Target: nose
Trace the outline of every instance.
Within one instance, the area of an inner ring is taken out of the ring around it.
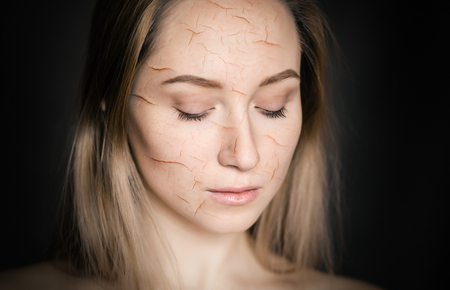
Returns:
[[[227,128],[223,128],[223,141],[218,158],[221,165],[225,167],[234,167],[242,171],[246,171],[251,170],[256,167],[260,160],[257,144],[255,142],[254,134],[252,131],[251,125],[247,117],[242,122],[231,129]]]

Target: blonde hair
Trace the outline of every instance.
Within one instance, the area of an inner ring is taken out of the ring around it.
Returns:
[[[152,210],[129,148],[125,123],[128,100],[135,75],[143,62],[153,51],[160,24],[165,15],[178,0],[99,0],[94,13],[78,111],[78,118],[68,173],[67,193],[62,214],[61,230],[57,245],[58,258],[68,260],[78,274],[96,277],[103,281],[127,285],[127,289],[173,288],[164,276],[163,266],[158,259],[164,254],[171,260],[170,248],[165,245],[163,234],[159,231],[157,217],[152,217]],[[301,41],[302,54],[301,69],[301,89],[303,113],[303,127],[301,136],[287,176],[279,192],[249,232],[254,242],[257,255],[262,264],[271,270],[282,272],[299,270],[304,267],[332,269],[329,230],[327,226],[328,176],[328,125],[324,87],[326,56],[326,33],[328,27],[322,14],[312,0],[282,1],[293,14]],[[274,263],[273,256],[281,258],[282,263]],[[144,220],[145,212],[150,213],[150,220]],[[148,262],[141,257],[151,257],[152,261]],[[150,233],[154,236],[150,239],[143,233]],[[176,276],[176,265],[172,265],[173,273]]]

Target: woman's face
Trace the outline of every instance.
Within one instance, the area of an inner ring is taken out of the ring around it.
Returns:
[[[285,7],[275,1],[201,0],[197,1],[183,1],[172,8],[162,24],[155,51],[145,62],[136,76],[129,105],[128,133],[130,145],[143,181],[154,200],[156,210],[170,218],[186,220],[211,232],[226,233],[244,231],[254,223],[278,191],[285,177],[300,135],[302,118],[299,81],[300,55],[300,43],[292,17]]]

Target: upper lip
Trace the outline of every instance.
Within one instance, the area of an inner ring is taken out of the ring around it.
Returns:
[[[256,190],[260,188],[261,187],[255,186],[243,186],[241,187],[227,187],[216,189],[209,189],[210,192],[220,192],[235,193],[239,193],[252,190]]]

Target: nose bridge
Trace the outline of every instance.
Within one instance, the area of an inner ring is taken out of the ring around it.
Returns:
[[[237,114],[230,114],[228,117],[227,123],[232,125],[223,129],[223,144],[219,154],[219,161],[222,166],[229,166],[236,167],[243,171],[250,170],[256,167],[260,159],[254,131],[251,122],[248,117],[247,111],[245,111],[242,117]]]

